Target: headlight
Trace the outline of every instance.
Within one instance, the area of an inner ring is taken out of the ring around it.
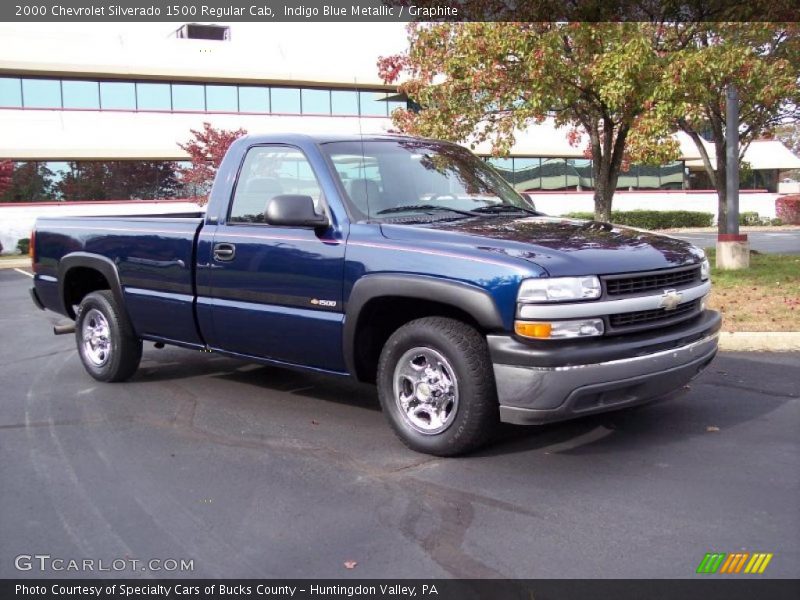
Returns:
[[[604,327],[602,319],[582,319],[578,320],[541,322],[525,321],[515,321],[515,333],[522,337],[534,339],[564,339],[599,336],[603,335]]]
[[[524,303],[557,302],[579,300],[587,300],[599,298],[601,294],[601,285],[598,277],[594,276],[529,279],[523,281],[520,286],[518,294],[518,302]]]
[[[710,265],[708,259],[704,258],[701,264],[701,281],[705,281],[709,280],[710,276]]]

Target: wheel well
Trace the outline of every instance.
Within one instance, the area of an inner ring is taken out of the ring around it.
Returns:
[[[439,316],[452,318],[468,324],[483,332],[483,329],[469,313],[452,305],[424,299],[404,297],[381,297],[370,300],[363,306],[358,317],[354,341],[354,361],[357,379],[373,383],[376,379],[378,360],[384,345],[393,332],[410,321],[427,316]]]
[[[92,292],[99,290],[110,289],[110,284],[104,275],[97,270],[89,267],[73,267],[65,274],[64,287],[64,303],[66,311],[74,318],[74,313],[73,306],[79,305],[85,296]]]

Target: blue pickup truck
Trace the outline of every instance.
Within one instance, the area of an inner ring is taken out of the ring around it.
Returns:
[[[714,359],[721,317],[705,305],[710,286],[709,266],[702,251],[678,239],[593,221],[578,221],[544,216],[485,163],[458,145],[410,137],[265,135],[242,137],[231,146],[218,171],[205,213],[170,216],[40,218],[32,237],[35,304],[75,320],[56,332],[75,334],[81,362],[92,377],[105,383],[127,380],[138,370],[144,340],[218,353],[246,360],[374,382],[385,415],[398,436],[414,450],[443,456],[464,453],[486,443],[497,423],[541,424],[644,403],[682,387]]]

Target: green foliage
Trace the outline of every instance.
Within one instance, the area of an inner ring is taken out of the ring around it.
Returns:
[[[29,253],[30,243],[30,238],[23,238],[18,240],[17,245],[17,249],[20,254],[26,255]]]
[[[693,227],[712,227],[715,216],[711,213],[691,211],[665,211],[643,210],[634,210],[632,211],[612,211],[610,221],[614,224],[654,230]],[[591,220],[595,216],[589,212],[573,212],[563,216],[570,218]]]
[[[740,212],[739,217],[739,225],[756,225],[760,224],[760,218],[758,212],[752,211],[746,211],[744,212]]]

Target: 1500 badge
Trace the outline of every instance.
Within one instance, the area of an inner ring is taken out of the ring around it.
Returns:
[[[326,300],[314,298],[310,300],[310,304],[326,307],[335,307],[337,304],[337,302],[332,300]]]

